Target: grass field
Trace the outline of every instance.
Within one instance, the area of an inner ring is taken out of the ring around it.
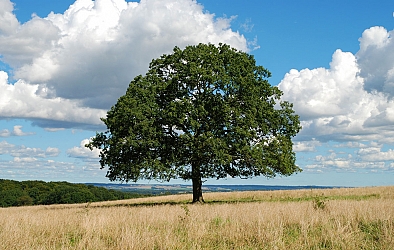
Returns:
[[[144,198],[129,200],[83,204],[4,208],[0,208],[0,249],[177,249],[360,249],[394,249],[394,187],[372,187],[368,188],[278,191],[215,193],[205,193],[206,204],[189,204],[191,194]]]

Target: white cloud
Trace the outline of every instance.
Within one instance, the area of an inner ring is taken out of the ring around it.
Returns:
[[[19,136],[23,136],[32,135],[35,134],[31,132],[27,132],[27,133],[22,131],[22,126],[20,125],[15,125],[13,130],[12,135]]]
[[[393,39],[394,31],[388,31],[382,27],[373,27],[364,31],[361,38],[359,39],[360,43],[360,49],[356,55],[360,70],[360,76],[364,78],[365,84],[365,89],[370,92],[375,91],[381,92],[390,96],[390,97],[394,97],[394,41]]]
[[[39,85],[32,85],[20,80],[13,85],[8,83],[8,76],[6,72],[0,70],[0,89],[3,89],[0,93],[0,116],[14,118],[25,118],[46,119],[50,119],[58,121],[101,125],[100,117],[104,117],[107,111],[103,110],[83,107],[79,101],[66,99],[57,97],[55,98],[46,98],[38,95]],[[20,128],[14,128],[15,135],[18,135]]]
[[[338,144],[334,145],[335,148],[366,148],[367,146],[367,145],[363,143],[350,141],[350,142]]]
[[[1,25],[8,28],[0,38],[0,53],[3,61],[13,67],[14,78],[19,80],[13,85],[9,84],[5,73],[1,71],[0,80],[0,117],[15,117],[52,120],[63,122],[95,124],[101,124],[98,118],[105,116],[104,110],[108,110],[125,91],[129,83],[136,75],[145,73],[150,61],[165,53],[170,53],[175,45],[180,47],[200,43],[227,43],[239,49],[247,51],[247,40],[237,32],[232,31],[230,27],[231,18],[217,18],[203,10],[203,6],[194,1],[186,0],[148,0],[128,3],[123,0],[77,0],[62,14],[51,13],[45,18],[35,17],[23,24],[19,24],[12,12],[12,4],[7,0],[0,0],[5,7],[2,12],[7,18],[7,25]]]
[[[40,148],[35,148],[27,147],[23,145],[17,145],[11,144],[5,141],[1,141],[3,142],[0,142],[0,155],[8,155],[20,160],[23,159],[28,159],[45,158],[57,156],[59,155],[60,151],[58,148],[55,148],[49,147],[45,150],[44,150]]]
[[[378,171],[390,171],[394,170],[391,163],[394,159],[394,150],[390,149],[383,151],[382,149],[384,145],[373,141],[367,143],[349,142],[340,144],[326,143],[321,143],[319,146],[317,141],[313,140],[311,143],[315,143],[316,147],[313,148],[313,152],[318,152],[318,154],[308,154],[304,152],[310,152],[309,147],[304,147],[308,150],[298,151],[297,154],[298,158],[302,160],[301,168],[307,172],[328,172],[332,171],[341,172],[355,172],[372,173]],[[308,142],[301,142],[307,145],[308,145]]]
[[[375,155],[380,153],[381,149],[381,147],[369,147],[367,148],[363,148],[358,151],[358,154],[361,155],[368,155],[375,154]]]
[[[46,160],[32,157],[20,158],[16,157],[9,161],[2,161],[0,158],[0,176],[5,179],[24,180],[33,180],[56,181],[87,182],[85,181],[93,182],[106,182],[105,174],[105,170],[100,170],[99,164],[88,163],[84,165],[77,165],[73,163],[51,160]]]
[[[55,157],[59,155],[60,154],[60,150],[58,148],[48,147],[45,151],[45,155],[48,157]]]
[[[18,157],[14,157],[14,162],[18,163],[23,162],[36,162],[37,160],[36,158],[28,157],[24,157],[22,158]]]
[[[63,128],[44,128],[45,131],[50,132],[56,132],[66,130]]]
[[[360,149],[358,152],[358,154],[361,158],[363,161],[372,162],[376,162],[393,161],[394,159],[394,150],[390,149],[389,149],[386,151],[382,151],[382,148],[380,147],[372,147],[370,148]]]
[[[0,131],[0,137],[18,136],[24,136],[33,135],[36,133],[30,132],[26,132],[22,131],[22,126],[20,125],[15,125],[12,132],[11,133],[8,129],[4,129]]]
[[[0,137],[8,137],[12,134],[11,133],[8,129],[4,129],[0,131]]]
[[[313,139],[310,141],[298,141],[294,143],[293,148],[294,152],[312,152],[316,151],[316,147],[319,146],[321,146],[321,144],[320,142]]]
[[[74,147],[70,149],[67,150],[67,153],[69,157],[79,158],[88,159],[92,159],[96,160],[99,158],[100,150],[95,148],[91,151],[91,150],[85,147],[85,145],[89,143],[89,139],[85,139],[83,140],[82,140],[79,147]]]
[[[315,138],[319,141],[372,140],[389,143],[394,142],[393,124],[394,120],[394,101],[385,93],[374,91],[370,92],[364,89],[364,80],[360,75],[360,69],[358,63],[358,59],[351,53],[338,50],[333,54],[332,62],[329,69],[320,68],[316,69],[291,70],[284,78],[278,86],[284,93],[283,99],[288,100],[294,104],[294,109],[301,117],[303,129],[297,138],[306,141]],[[390,58],[394,63],[394,56]]]
[[[350,107],[344,104],[352,104],[363,97],[353,97],[362,93],[362,80],[357,77],[358,69],[355,57],[350,53],[343,52],[338,49],[333,55],[330,69],[319,68],[317,69],[305,69],[298,71],[294,69],[287,73],[279,85],[279,87],[284,93],[284,99],[288,100],[294,103],[296,110],[303,120],[309,120],[314,118],[331,117],[337,116],[339,121],[335,121],[335,126],[340,126],[347,123],[346,118],[340,115],[347,114]]]
[[[360,170],[368,172],[379,171],[388,171],[393,169],[388,162],[394,160],[394,150],[381,151],[384,146],[389,148],[394,146],[394,54],[393,31],[389,32],[382,27],[373,27],[364,31],[360,40],[360,50],[355,54],[338,50],[334,52],[329,69],[321,68],[314,69],[292,70],[286,74],[278,87],[284,92],[283,99],[294,103],[294,109],[300,116],[303,128],[296,138],[294,149],[302,161],[306,171],[320,172],[330,170],[351,172]],[[326,150],[331,149],[325,154],[320,154],[314,158],[309,158],[302,152],[320,152]]]
[[[20,147],[14,148],[11,152],[10,150],[9,154],[14,157],[32,158],[32,156],[41,158],[45,158],[45,151],[39,148],[33,148],[22,146],[18,146]]]
[[[12,14],[14,7],[12,2],[8,0],[0,0],[0,35],[7,35],[15,31],[19,24],[17,19],[16,19],[15,15]]]
[[[5,141],[1,141],[0,144],[0,155],[8,154],[10,151],[11,150],[16,146]]]
[[[310,172],[322,172],[336,170],[334,171],[339,171],[352,172],[356,171],[357,167],[355,167],[354,160],[352,159],[352,155],[343,155],[337,154],[334,152],[332,152],[327,155],[316,155],[312,160],[311,158],[312,163],[308,164],[307,163],[303,170]]]

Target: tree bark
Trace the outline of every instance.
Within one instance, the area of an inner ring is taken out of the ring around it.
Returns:
[[[192,178],[193,190],[193,203],[204,203],[204,200],[202,194],[202,182],[201,177],[195,177],[197,178]]]
[[[192,202],[195,203],[204,203],[204,200],[202,194],[202,181],[200,169],[200,164],[197,162],[193,162],[192,165],[192,178],[193,194],[193,198]]]

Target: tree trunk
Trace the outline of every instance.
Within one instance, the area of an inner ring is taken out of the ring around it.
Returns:
[[[202,181],[200,169],[200,165],[198,161],[196,161],[192,163],[192,176],[193,196],[193,203],[204,203],[204,200],[202,194]]]
[[[193,189],[193,203],[204,203],[204,200],[202,194],[202,182],[201,177],[197,177],[192,179]]]

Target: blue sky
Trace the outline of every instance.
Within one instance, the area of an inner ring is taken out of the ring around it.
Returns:
[[[394,185],[394,43],[392,39],[394,26],[394,3],[390,1],[263,1],[203,0],[199,1],[181,0],[127,2],[123,0],[32,1],[22,0],[0,0],[0,179],[84,182],[109,182],[105,177],[106,170],[99,170],[97,152],[90,152],[82,146],[97,131],[105,129],[99,120],[124,92],[133,76],[145,73],[150,60],[171,51],[174,46],[184,47],[189,44],[224,42],[254,55],[258,63],[272,71],[271,84],[276,85],[284,92],[284,99],[294,102],[294,108],[301,117],[303,129],[294,140],[294,149],[297,155],[297,164],[305,171],[292,177],[269,179],[265,178],[210,180],[206,184],[326,185],[357,186]]]

